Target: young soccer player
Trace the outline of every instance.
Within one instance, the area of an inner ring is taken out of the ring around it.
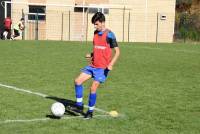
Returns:
[[[109,71],[112,70],[114,65],[118,58],[120,54],[120,52],[114,33],[105,27],[105,17],[103,13],[99,12],[97,12],[92,18],[92,20],[91,20],[94,25],[95,29],[93,41],[93,52],[90,54],[86,54],[86,58],[91,60],[91,64],[82,69],[82,71],[79,76],[75,79],[75,83],[76,103],[76,107],[72,110],[76,110],[76,112],[83,113],[83,86],[82,84],[86,81],[91,78],[93,78],[93,81],[90,89],[90,93],[88,103],[88,108],[89,106],[87,113],[85,114],[85,118],[88,119],[92,118],[93,114],[93,112],[96,102],[97,95],[96,91],[100,84],[101,83],[105,82],[106,79]],[[114,54],[112,56],[112,49],[114,50]]]
[[[9,38],[7,37],[11,35],[11,27],[12,21],[10,17],[8,17],[4,19],[4,26],[3,39],[6,40]]]
[[[19,22],[16,24],[15,24],[13,28],[15,28],[13,30],[13,34],[11,38],[13,41],[14,39],[15,38],[19,36],[20,36],[20,31],[23,31],[25,27],[24,26],[24,22],[25,24],[24,18],[21,18]]]

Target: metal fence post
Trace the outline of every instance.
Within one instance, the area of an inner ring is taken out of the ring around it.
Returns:
[[[61,30],[61,39],[63,42],[63,11],[62,13],[62,17]]]
[[[157,13],[157,20],[156,33],[156,44],[158,41],[158,30],[159,26],[158,22],[159,18],[159,13]]]
[[[69,28],[68,34],[69,32],[69,37],[68,38],[70,42],[70,31],[71,33],[70,29],[71,31],[70,26],[71,28],[70,21],[71,23],[70,18],[70,9],[69,12],[69,26],[68,30]]]
[[[129,38],[130,34],[130,12],[129,10],[128,19],[128,43],[130,40],[130,36]]]
[[[124,41],[124,33],[125,29],[124,31],[125,25],[125,7],[124,5],[123,12],[123,43]]]
[[[90,10],[87,10],[87,18],[86,31],[86,43],[87,45],[88,37],[88,11]]]
[[[184,44],[186,41],[186,19],[187,15],[186,17],[187,13],[188,12],[184,12],[183,27],[184,27]]]
[[[35,40],[38,40],[38,12],[35,16],[36,18],[36,22],[35,35]]]
[[[22,31],[22,40],[24,40],[25,37],[25,33],[24,30]],[[22,8],[22,18],[24,18],[24,21],[25,21],[25,15],[24,15],[24,12]],[[24,22],[25,23],[25,22]],[[25,25],[25,24],[24,24]]]

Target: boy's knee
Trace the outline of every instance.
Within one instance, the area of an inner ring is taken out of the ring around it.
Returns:
[[[98,88],[100,83],[96,81],[94,82],[93,83],[90,89],[92,93],[95,93],[97,89]]]
[[[93,85],[90,89],[91,93],[96,93],[97,87],[93,87]]]
[[[74,81],[76,85],[81,85],[83,83],[79,80],[81,79],[75,79],[75,81]]]

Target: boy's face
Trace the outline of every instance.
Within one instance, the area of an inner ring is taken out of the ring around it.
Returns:
[[[21,22],[23,25],[25,21],[23,20],[21,20]]]
[[[98,31],[102,31],[105,27],[105,22],[102,22],[96,21],[94,24],[95,29]]]

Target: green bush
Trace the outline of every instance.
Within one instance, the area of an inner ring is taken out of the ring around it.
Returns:
[[[175,30],[176,36],[175,34],[176,39],[182,39],[186,40],[187,39],[195,41],[200,41],[200,15],[198,14],[190,14],[186,12],[181,12],[183,13],[177,13],[176,18],[176,23],[175,28],[176,26]]]

